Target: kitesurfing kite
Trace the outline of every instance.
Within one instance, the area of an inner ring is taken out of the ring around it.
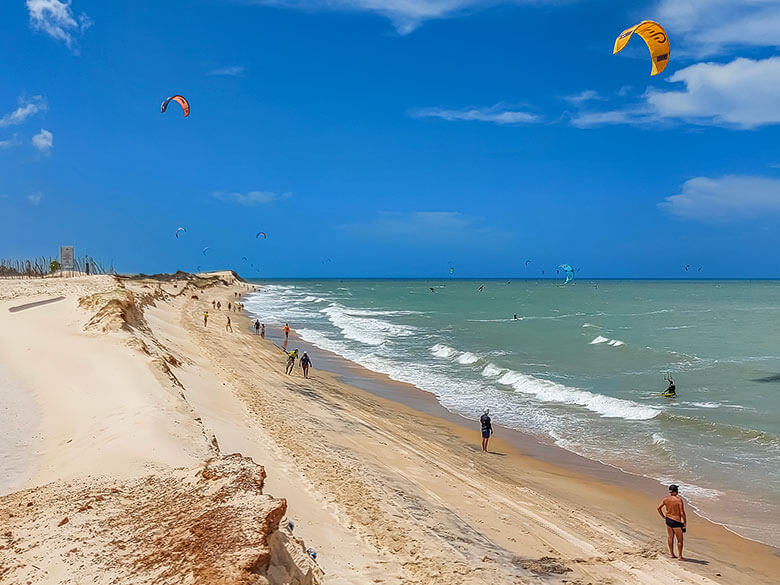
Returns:
[[[564,283],[564,285],[569,283],[570,281],[574,279],[574,270],[570,265],[566,264],[559,265],[559,267],[560,268],[566,273],[566,279]]]
[[[211,248],[208,246],[203,248],[202,253],[205,257],[206,255],[206,251]]]
[[[248,261],[248,258],[245,256],[243,256],[242,259],[242,261]]]
[[[525,263],[526,268],[531,262],[530,258],[529,260],[526,260]]]
[[[184,117],[188,117],[190,112],[190,107],[189,103],[186,98],[180,95],[176,95],[169,97],[162,103],[161,108],[161,113],[165,113],[167,109],[170,102],[174,101],[180,105],[184,113]]]
[[[662,73],[668,64],[670,56],[670,45],[667,34],[663,27],[658,22],[647,20],[623,31],[617,38],[614,45],[613,54],[617,54],[625,48],[635,33],[641,37],[647,45],[651,56],[652,61],[651,76]]]
[[[265,232],[261,231],[256,234],[256,239],[260,237],[261,236],[264,238],[262,239],[267,239],[267,235]]]
[[[178,240],[179,234],[179,232],[185,232],[186,234],[186,229],[183,227],[178,227],[175,233],[175,236]]]
[[[450,274],[453,274],[455,271],[454,267],[450,266]]]

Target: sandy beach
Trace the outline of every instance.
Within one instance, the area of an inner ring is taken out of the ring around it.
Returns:
[[[777,583],[780,567],[778,550],[742,538],[691,513],[686,541],[687,563],[667,558],[664,524],[654,509],[665,494],[632,487],[631,475],[614,482],[530,456],[518,441],[491,440],[491,454],[480,453],[478,430],[413,406],[426,397],[398,384],[398,396],[382,396],[345,383],[336,375],[315,368],[306,380],[297,366],[292,376],[284,375],[284,353],[270,340],[256,337],[248,318],[225,307],[253,288],[228,271],[195,277],[182,274],[161,278],[82,277],[69,279],[0,280],[0,416],[5,424],[2,458],[9,462],[0,481],[0,583],[375,583],[466,584],[497,583],[652,584]],[[211,300],[220,300],[223,310],[213,310]],[[316,563],[304,551],[316,550]],[[225,330],[230,315],[234,332]]]

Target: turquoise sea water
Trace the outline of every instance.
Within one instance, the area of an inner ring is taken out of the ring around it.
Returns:
[[[447,409],[475,420],[484,406],[489,406],[495,422],[530,433],[545,441],[636,474],[683,485],[681,491],[702,514],[748,537],[780,547],[780,281],[576,281],[566,286],[547,280],[514,281],[322,280],[258,282],[264,290],[247,296],[246,309],[267,324],[288,323],[304,340],[369,368],[433,393]],[[677,383],[678,398],[661,398],[666,373]]]

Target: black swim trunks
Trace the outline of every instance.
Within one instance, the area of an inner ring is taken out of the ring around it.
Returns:
[[[665,517],[666,525],[672,528],[684,528],[684,524],[681,522],[672,519],[668,517]]]

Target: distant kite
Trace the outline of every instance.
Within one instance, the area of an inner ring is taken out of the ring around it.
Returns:
[[[174,101],[179,104],[182,108],[184,115],[184,117],[188,117],[190,113],[190,107],[189,103],[186,98],[180,95],[176,95],[169,97],[162,103],[161,108],[161,113],[166,113],[168,106],[171,101]]]
[[[243,256],[242,259],[242,261],[248,261],[248,258],[245,256]]]
[[[614,45],[613,54],[616,54],[623,50],[630,40],[633,34],[639,35],[646,43],[650,52],[652,61],[651,76],[662,73],[668,64],[670,56],[670,45],[667,33],[661,25],[653,21],[646,20],[623,31],[617,38]]]
[[[525,263],[526,268],[531,262],[530,258],[529,260],[526,260]]]
[[[256,239],[257,239],[261,236],[264,238],[262,239],[267,239],[267,235],[265,232],[261,231],[256,234]]]
[[[179,232],[185,232],[186,234],[186,229],[183,227],[178,227],[175,233],[175,236],[178,240],[179,234]]]
[[[206,255],[206,251],[210,249],[210,247],[208,246],[203,248],[202,253],[205,257]]]

